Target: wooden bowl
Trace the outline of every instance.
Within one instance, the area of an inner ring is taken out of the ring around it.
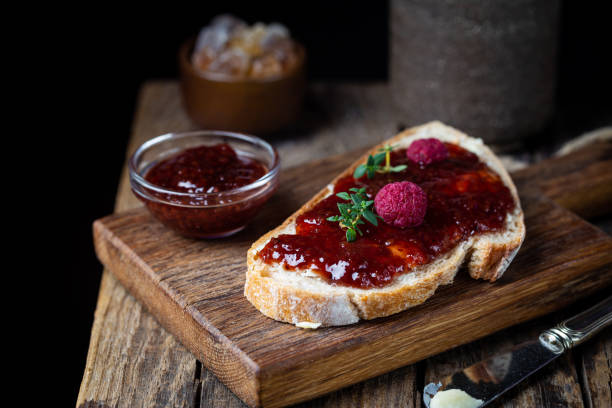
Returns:
[[[179,62],[183,100],[187,113],[193,121],[203,128],[244,132],[254,134],[270,133],[282,129],[296,120],[300,112],[306,83],[305,72],[305,49],[297,43],[298,55],[298,62],[292,69],[280,76],[261,79],[242,78],[236,79],[201,72],[192,65],[191,56],[195,40],[191,38],[181,46],[179,52]]]

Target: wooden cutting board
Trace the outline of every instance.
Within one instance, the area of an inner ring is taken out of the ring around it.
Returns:
[[[329,158],[283,172],[279,190],[249,227],[234,237],[209,241],[199,241],[182,238],[155,221],[144,208],[106,217],[94,222],[94,241],[98,258],[147,309],[224,383],[250,406],[279,407],[305,400],[381,374],[563,307],[577,299],[612,285],[612,238],[581,218],[609,213],[612,208],[612,143],[602,143],[561,158],[546,161],[512,175],[519,190],[526,218],[527,236],[522,248],[502,279],[494,283],[475,281],[460,270],[453,284],[441,288],[424,304],[392,316],[341,327],[308,331],[269,319],[259,313],[243,296],[246,250],[258,237],[280,223],[363,152]]]

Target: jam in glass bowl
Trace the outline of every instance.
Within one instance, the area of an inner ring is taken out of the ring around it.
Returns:
[[[222,131],[195,131],[161,135],[146,142],[138,148],[129,161],[130,182],[133,193],[143,201],[152,215],[169,228],[184,236],[192,238],[217,238],[231,235],[243,229],[271,196],[278,186],[280,161],[275,149],[260,138],[238,133]]]

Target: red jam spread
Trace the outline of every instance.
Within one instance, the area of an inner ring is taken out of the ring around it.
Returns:
[[[360,227],[364,233],[353,242],[346,242],[345,232],[337,223],[326,221],[328,217],[338,214],[337,202],[346,202],[333,194],[320,202],[313,208],[299,216],[296,222],[296,235],[284,234],[270,240],[258,254],[259,259],[268,264],[281,263],[285,268],[291,270],[311,268],[333,284],[363,288],[382,287],[391,282],[396,275],[408,272],[414,267],[425,264],[454,248],[457,244],[473,235],[500,230],[504,227],[507,214],[516,207],[511,193],[497,174],[472,153],[456,145],[446,143],[450,156],[445,160],[427,165],[418,164],[406,157],[406,149],[398,149],[391,154],[391,162],[393,166],[404,164],[408,167],[399,173],[376,174],[371,180],[364,176],[357,180],[350,176],[343,177],[335,184],[334,193],[346,191],[351,187],[364,188],[371,201],[380,189],[388,183],[403,181],[409,181],[420,186],[427,195],[427,208],[424,222],[417,227],[403,229],[391,226],[380,220],[377,227],[367,223]]]
[[[227,144],[219,144],[212,146],[201,146],[187,149],[176,155],[157,164],[146,173],[145,179],[151,183],[175,191],[193,193],[213,193],[235,189],[251,183],[265,175],[267,171],[266,167],[261,163],[245,157],[238,156],[232,147]]]
[[[147,206],[159,220],[171,228],[186,236],[200,238],[225,236],[243,227],[255,214],[272,193],[273,189],[267,194],[260,194],[253,198],[246,200],[244,195],[229,194],[229,191],[250,184],[264,176],[268,170],[263,163],[237,154],[235,150],[227,144],[218,144],[211,146],[202,146],[186,149],[171,157],[156,164],[147,171],[144,178],[150,183],[173,192],[188,193],[183,195],[148,190],[148,193],[159,200],[144,199]],[[214,197],[206,194],[223,192],[228,191],[228,196],[219,195]]]

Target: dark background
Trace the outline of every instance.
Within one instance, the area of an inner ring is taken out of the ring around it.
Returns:
[[[66,379],[70,394],[67,403],[74,404],[82,376],[102,268],[95,256],[91,239],[91,223],[95,219],[111,213],[139,88],[149,78],[177,78],[176,53],[180,43],[219,13],[231,12],[251,23],[280,21],[289,27],[293,36],[305,45],[309,54],[309,78],[314,80],[363,81],[385,81],[388,75],[388,23],[389,4],[384,1],[368,2],[212,2],[172,8],[147,6],[146,10],[132,11],[95,8],[83,12],[84,17],[56,27],[63,50],[59,54],[69,63],[61,66],[61,89],[69,89],[69,103],[53,114],[67,120],[57,147],[70,153],[70,160],[55,162],[58,171],[71,173],[71,187],[78,186],[82,204],[65,210],[62,217],[63,243],[70,251],[65,275],[70,292],[70,304],[67,314],[71,347]],[[551,127],[556,133],[573,136],[600,126],[612,124],[612,88],[609,76],[612,71],[609,19],[610,6],[604,2],[568,2],[563,3],[560,36],[557,111]],[[46,62],[60,65],[58,54],[53,53]],[[70,171],[76,169],[86,169],[81,172]]]

